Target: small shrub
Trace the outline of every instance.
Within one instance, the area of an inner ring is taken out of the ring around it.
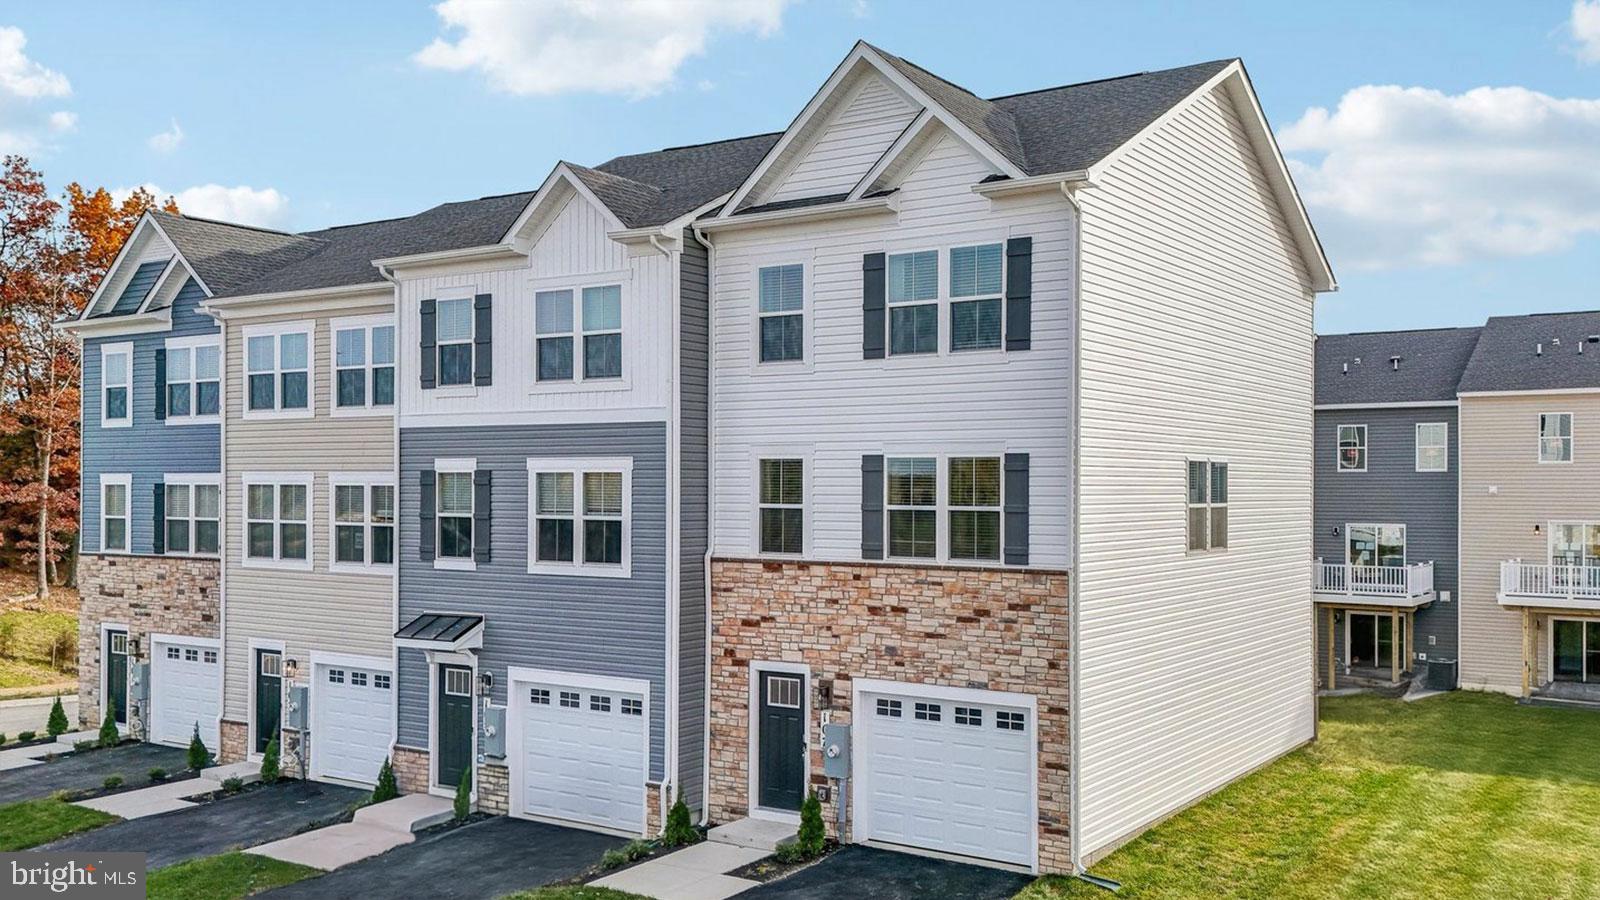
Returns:
[[[378,803],[397,798],[399,794],[396,780],[390,759],[386,757],[380,768],[375,789],[372,794],[370,803]]]
[[[779,863],[785,865],[791,865],[803,862],[809,858],[795,841],[778,845],[772,856]]]
[[[236,794],[243,790],[244,784],[241,778],[237,777],[230,777],[221,782],[221,789],[226,794]]]
[[[274,737],[269,742],[263,753],[263,757],[260,772],[260,780],[269,785],[277,782],[281,778],[280,761],[280,755],[278,739]]]
[[[470,766],[464,769],[458,781],[454,798],[453,809],[454,820],[458,822],[464,821],[471,813],[471,794],[472,770]]]
[[[626,865],[629,861],[626,855],[622,849],[613,849],[605,852],[602,856],[599,865],[604,870],[613,870]]]
[[[163,782],[167,780],[168,774],[165,769],[157,767],[150,770],[148,774],[149,780],[153,783]]]
[[[103,780],[103,788],[107,790],[113,790],[121,786],[124,782],[123,776],[118,775],[112,775]]]
[[[198,724],[195,724],[191,741],[187,751],[187,767],[197,771],[204,768],[209,764],[211,757],[210,753],[200,736],[198,730]]]
[[[630,862],[639,860],[649,856],[655,851],[655,844],[647,840],[635,839],[623,847],[622,851]]]
[[[47,733],[53,738],[58,737],[68,731],[70,726],[64,710],[60,695],[57,695],[49,714],[47,725]]]
[[[94,739],[87,739],[73,743],[74,750],[80,752],[94,749],[100,745],[99,741]]]
[[[109,699],[105,714],[98,736],[98,747],[115,747],[120,740],[120,736],[115,718],[116,710],[116,699]]]
[[[5,744],[7,740],[7,736],[4,732],[0,732],[0,745]]]
[[[33,741],[37,735],[35,731],[23,731],[16,736],[19,743],[27,743]]]
[[[812,858],[820,854],[824,848],[826,834],[821,813],[821,805],[814,790],[810,791],[801,808],[801,819],[797,834],[796,844],[806,858]]]
[[[665,828],[663,832],[662,841],[668,847],[686,846],[697,842],[702,838],[699,832],[693,825],[691,813],[680,793],[669,811]]]

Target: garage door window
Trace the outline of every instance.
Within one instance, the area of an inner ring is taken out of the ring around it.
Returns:
[[[902,715],[902,705],[900,701],[880,698],[876,702],[876,709],[877,715],[895,718],[900,718]]]
[[[1001,730],[1025,731],[1025,714],[1018,712],[996,711],[996,727]]]
[[[343,670],[335,669],[328,670],[328,682],[334,684],[341,684],[345,683],[345,674]]]
[[[530,703],[537,705],[550,705],[550,690],[535,688],[530,690]]]
[[[184,659],[188,662],[197,662],[199,659],[199,653],[197,649],[187,648],[184,651]]]
[[[575,709],[581,707],[580,698],[579,694],[575,692],[568,692],[564,691],[560,693],[560,706],[564,708],[571,708]]]
[[[641,700],[626,698],[621,698],[621,711],[623,715],[636,716],[641,716],[643,711]]]
[[[390,690],[391,682],[390,676],[382,674],[373,674],[373,688],[380,690]]]
[[[981,708],[956,706],[954,710],[954,720],[957,725],[974,726],[983,726],[983,713]]]
[[[914,718],[921,721],[928,721],[937,722],[941,720],[942,716],[942,710],[940,705],[918,702],[914,708]]]
[[[216,664],[218,657],[216,651],[206,650],[203,655],[205,664]]]
[[[611,708],[611,700],[608,696],[600,695],[591,695],[590,700],[590,710],[598,712],[610,712]]]

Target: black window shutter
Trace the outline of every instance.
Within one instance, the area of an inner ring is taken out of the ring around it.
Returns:
[[[883,252],[863,255],[863,304],[862,308],[863,340],[862,346],[864,359],[881,359],[885,358],[886,306],[886,257]]]
[[[862,545],[861,550],[863,559],[884,559],[884,457],[880,455],[863,455],[861,464],[862,482],[861,512],[862,520]]]
[[[492,384],[493,357],[492,352],[492,294],[477,294],[474,299],[475,322],[474,327],[474,384],[478,386],[487,386]]]
[[[1027,565],[1029,561],[1029,453],[1007,453],[1004,457],[1004,562],[1009,565]]]
[[[167,375],[166,349],[158,347],[155,351],[155,419],[164,420],[167,414],[167,393],[166,389]]]
[[[437,299],[426,299],[421,302],[420,317],[420,385],[422,389],[434,389],[437,385]]]
[[[432,561],[435,557],[436,535],[436,472],[431,469],[425,469],[420,472],[419,484],[420,488],[419,517],[419,556],[422,561]]]
[[[487,563],[491,561],[492,527],[492,470],[483,469],[475,471],[473,479],[474,491],[473,555],[476,562]]]
[[[153,540],[153,554],[165,554],[165,524],[164,501],[164,483],[155,483],[153,487],[153,497],[154,501],[153,518],[154,533]]]
[[[1006,350],[1027,350],[1031,348],[1032,237],[1010,238],[1006,243],[1007,268],[1006,277],[1005,322]]]

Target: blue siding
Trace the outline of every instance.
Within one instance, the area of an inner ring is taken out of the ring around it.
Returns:
[[[111,315],[121,315],[136,312],[150,291],[170,260],[145,262],[137,268],[110,311]]]
[[[485,615],[484,645],[479,656],[480,671],[494,674],[494,703],[505,704],[507,666],[523,666],[650,681],[651,779],[660,780],[664,766],[665,677],[666,445],[664,422],[577,425],[401,429],[400,491],[400,623],[424,612],[454,612]],[[532,575],[528,573],[528,460],[530,456],[632,456],[631,578],[625,579]],[[419,473],[441,457],[475,457],[479,471],[493,470],[492,560],[473,571],[438,570],[419,558]],[[428,747],[428,673],[423,652],[403,649],[399,657],[399,744],[421,748]]]
[[[1436,591],[1450,593],[1450,601],[1438,600],[1416,615],[1415,651],[1433,656],[1457,659],[1459,439],[1455,407],[1317,411],[1315,441],[1314,553],[1329,563],[1345,560],[1345,527],[1349,522],[1406,524],[1407,562],[1434,561]],[[1449,435],[1448,471],[1440,473],[1420,473],[1415,470],[1415,428],[1418,423],[1447,423]],[[1338,472],[1336,465],[1337,429],[1340,424],[1368,426],[1368,465],[1365,473]],[[1326,672],[1326,614],[1318,614],[1319,672]],[[1333,635],[1338,658],[1343,660],[1343,621]]]
[[[220,333],[216,322],[196,309],[204,297],[203,291],[191,279],[173,301],[171,331],[85,339],[83,352],[81,552],[94,554],[100,550],[100,507],[99,482],[101,473],[132,473],[130,552],[147,555],[153,551],[153,486],[161,481],[164,473],[218,473],[220,469],[220,426],[216,424],[170,425],[155,418],[155,354],[167,338]],[[120,343],[133,344],[132,427],[106,429],[101,427],[101,346]]]
[[[707,597],[704,556],[707,551],[709,524],[708,457],[709,337],[708,270],[707,250],[685,229],[680,266],[681,339],[680,344],[680,427],[679,480],[681,487],[679,533],[680,584],[678,641],[679,663],[678,781],[680,794],[694,811],[701,809],[705,757]]]

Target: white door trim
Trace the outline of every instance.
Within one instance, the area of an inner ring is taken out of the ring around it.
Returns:
[[[389,658],[357,655],[313,650],[309,654],[309,672],[307,702],[311,757],[308,770],[311,780],[350,783],[343,779],[326,777],[320,772],[316,740],[320,725],[319,706],[317,702],[317,692],[319,683],[318,668],[326,666],[366,669],[389,674],[390,680],[391,714],[389,718],[390,731],[386,753],[393,763],[393,749],[397,739],[398,691],[397,679]],[[370,784],[360,783],[363,788]]]
[[[258,670],[259,666],[257,651],[277,652],[280,656],[280,667],[287,658],[287,652],[284,642],[270,639],[250,638],[247,642],[247,674],[246,683],[247,707],[246,738],[247,760],[251,762],[261,762],[264,755],[254,749],[256,730],[256,701]],[[280,726],[278,732],[281,761],[282,742],[283,704],[280,696]],[[280,695],[283,686],[284,676],[280,675]]]
[[[453,799],[455,790],[438,785],[438,769],[439,755],[437,725],[438,671],[441,665],[457,666],[470,668],[472,675],[472,733],[475,744],[479,726],[479,704],[477,694],[478,670],[478,658],[476,654],[450,652],[424,651],[428,669],[428,731],[429,761],[428,794]],[[476,761],[477,754],[475,745],[471,763],[472,782],[470,796],[475,804],[478,795],[477,786],[481,768]]]
[[[766,809],[759,806],[759,721],[761,676],[768,673],[798,675],[804,677],[802,711],[804,754],[803,785],[809,785],[811,774],[810,752],[811,740],[811,707],[812,673],[808,664],[777,661],[752,661],[747,668],[748,688],[747,805],[748,815],[753,818],[789,823],[799,823],[799,812]]]
[[[153,633],[147,636],[150,644],[150,693],[149,708],[146,712],[146,740],[151,738],[154,725],[158,693],[155,689],[155,667],[160,656],[156,651],[157,645],[176,644],[189,644],[214,650],[217,654],[216,688],[218,703],[213,721],[216,728],[218,747],[208,747],[215,757],[220,757],[222,702],[224,687],[224,663],[222,655],[222,641],[217,638],[198,637],[161,633]]]
[[[100,643],[98,650],[99,654],[99,688],[98,695],[100,699],[98,715],[99,721],[92,724],[96,730],[103,724],[105,717],[107,693],[107,682],[106,659],[109,654],[109,632],[119,631],[127,635],[128,641],[132,639],[131,628],[125,624],[114,622],[102,622],[99,627]],[[125,685],[121,703],[127,722],[118,725],[119,734],[126,735],[132,720],[131,714],[127,708],[127,694],[131,684],[125,676]]]

